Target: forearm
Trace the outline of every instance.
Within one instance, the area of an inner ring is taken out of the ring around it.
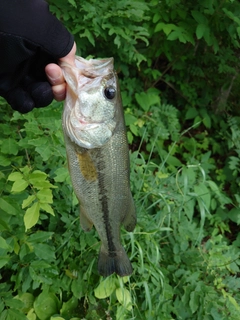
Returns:
[[[49,12],[48,5],[44,0],[0,0],[0,32],[6,36],[15,36],[27,41],[40,48],[52,56],[57,59],[66,56],[72,49],[74,41],[73,37],[60,22],[60,21]]]

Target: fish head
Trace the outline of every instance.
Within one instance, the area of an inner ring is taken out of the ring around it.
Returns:
[[[98,148],[105,144],[112,136],[117,123],[117,106],[119,102],[120,96],[117,76],[113,66],[113,58],[99,60],[95,59],[86,60],[80,57],[76,57],[75,66],[68,65],[67,63],[62,63],[61,65],[65,79],[67,83],[67,94],[64,107],[63,118],[63,127],[70,140],[81,147],[88,149]]]

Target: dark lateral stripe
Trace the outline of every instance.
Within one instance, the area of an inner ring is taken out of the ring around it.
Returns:
[[[107,195],[107,191],[105,183],[104,171],[106,170],[106,166],[104,161],[102,159],[102,152],[100,152],[97,167],[98,178],[99,194],[99,198],[101,205],[102,209],[105,232],[107,239],[108,248],[109,254],[112,257],[116,256],[116,248],[113,241],[113,237],[111,224],[109,218],[110,213],[109,212],[108,199]]]

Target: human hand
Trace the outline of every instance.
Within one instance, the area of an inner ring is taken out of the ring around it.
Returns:
[[[48,79],[51,85],[52,85],[52,89],[54,97],[55,100],[60,101],[64,100],[66,96],[66,84],[65,80],[63,76],[62,69],[56,64],[50,63],[45,67],[45,71]],[[76,45],[74,42],[74,45],[72,49],[69,54],[64,57],[59,59],[59,61],[64,62],[66,62],[74,66],[75,62]]]
[[[56,64],[62,59],[73,65],[76,48],[73,37],[55,17],[49,12],[47,3],[42,0],[33,0],[29,1],[23,0],[0,0],[0,96],[4,97],[14,110],[24,113],[31,111],[35,107],[43,107],[49,105],[54,97],[58,100],[63,100],[65,96],[65,86],[61,68]]]

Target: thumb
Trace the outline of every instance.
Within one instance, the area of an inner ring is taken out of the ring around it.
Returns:
[[[69,64],[74,66],[75,64],[75,60],[76,48],[76,44],[75,41],[71,51],[64,57],[59,59],[59,62],[65,62]]]
[[[65,99],[66,91],[66,87],[65,80],[63,76],[62,70],[59,65],[51,63],[46,66],[45,69],[46,74],[49,81],[52,86],[52,90],[54,95],[54,97],[57,101],[61,101]],[[74,66],[75,64],[76,45],[75,42],[70,52],[64,57],[59,59],[59,63],[63,62],[67,62],[69,64]]]

